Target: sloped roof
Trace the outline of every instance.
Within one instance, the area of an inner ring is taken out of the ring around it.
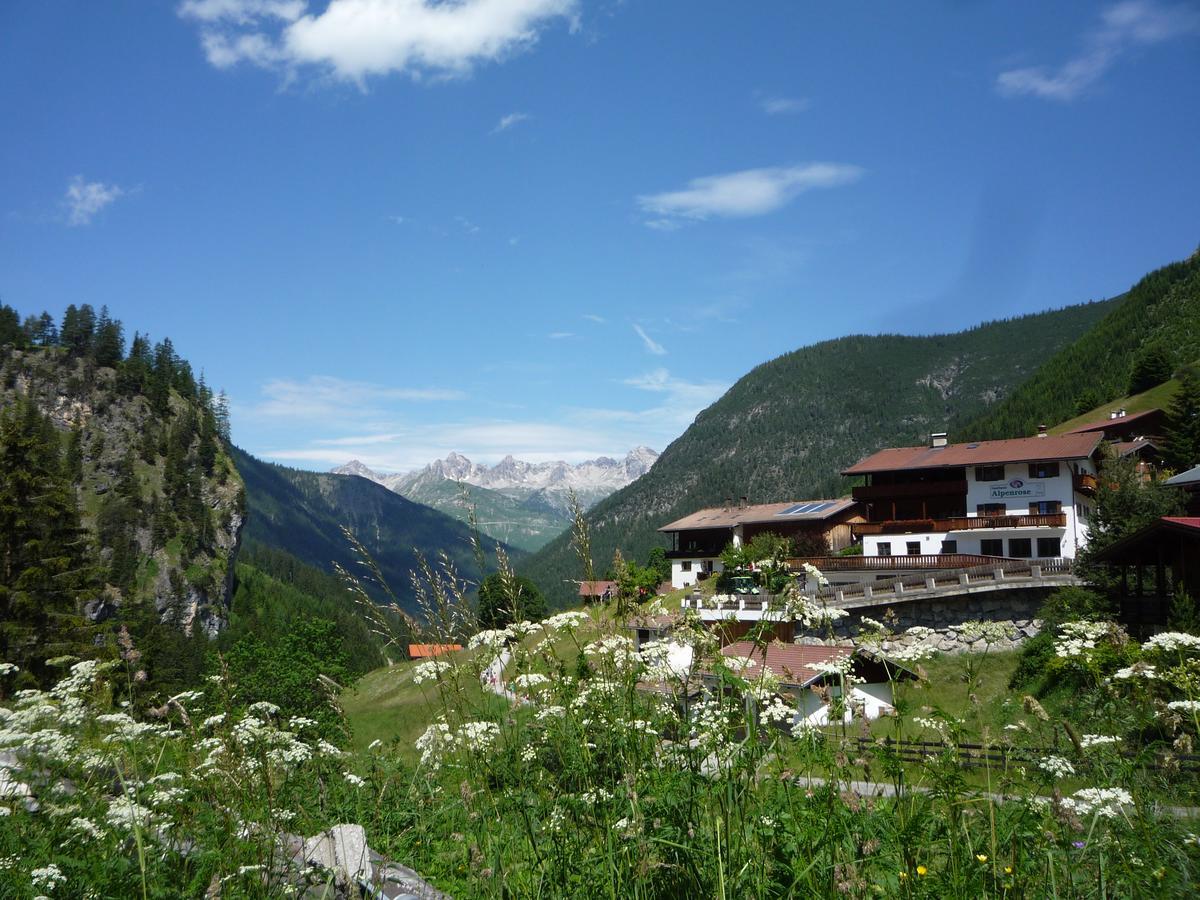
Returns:
[[[1141,564],[1161,553],[1167,539],[1172,536],[1178,537],[1190,547],[1200,545],[1200,517],[1161,517],[1138,531],[1121,539],[1098,552],[1095,557],[1096,561],[1121,564]]]
[[[1162,416],[1164,412],[1156,407],[1142,412],[1098,420],[1070,429],[1066,434],[1072,434],[1092,432],[1103,432],[1116,428],[1124,428],[1142,420],[1151,421]]]
[[[1010,463],[1078,459],[1090,457],[1104,438],[1102,434],[1094,432],[953,444],[942,447],[919,446],[881,450],[842,471],[843,475],[869,474],[878,472]]]
[[[1141,450],[1148,447],[1157,450],[1157,445],[1152,441],[1144,438],[1140,438],[1135,440],[1114,442],[1111,445],[1119,457],[1124,457],[1136,453]]]
[[[853,647],[798,644],[790,644],[774,641],[765,646],[765,664],[768,674],[775,676],[783,684],[805,685],[822,676],[823,672],[813,667],[822,663],[845,659],[854,655],[857,651]],[[764,665],[764,651],[750,641],[739,641],[722,647],[721,653],[728,657],[744,657],[752,660],[752,666],[745,674],[752,678],[758,674],[757,666]]]
[[[408,644],[409,657],[413,659],[435,657],[463,649],[461,644]]]
[[[615,594],[618,588],[617,581],[583,581],[579,583],[579,596],[588,597],[598,597],[603,595],[606,591]]]
[[[699,510],[658,529],[662,532],[724,528],[732,528],[742,524],[781,523],[804,521],[822,521],[841,514],[857,504],[852,498],[835,499],[794,500],[786,502],[752,505],[741,507],[713,507]]]
[[[1191,469],[1181,472],[1166,480],[1167,485],[1181,486],[1194,485],[1200,485],[1200,466],[1196,466]]]

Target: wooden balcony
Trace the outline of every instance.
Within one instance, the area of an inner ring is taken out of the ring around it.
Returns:
[[[963,569],[1009,562],[1007,558],[958,553],[952,554],[936,554],[877,556],[811,557],[789,559],[788,563],[793,572],[797,571],[806,563],[814,566],[823,573],[854,571],[891,571],[937,569]]]
[[[960,517],[937,519],[892,520],[851,524],[851,529],[855,536],[870,535],[916,533],[941,533],[982,529],[1003,529],[1041,527],[1066,527],[1066,513],[1057,514]]]
[[[968,489],[966,480],[955,480],[953,481],[944,481],[867,485],[852,488],[852,496],[856,501],[871,501],[928,497],[960,496],[965,498]]]
[[[1097,476],[1087,473],[1074,473],[1073,478],[1074,490],[1081,493],[1089,495],[1094,495],[1098,485]]]

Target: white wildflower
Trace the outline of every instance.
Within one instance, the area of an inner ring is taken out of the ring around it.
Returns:
[[[1093,747],[1119,743],[1119,738],[1113,736],[1093,734],[1085,734],[1080,739],[1080,746],[1085,749]]]
[[[1142,645],[1145,651],[1158,650],[1162,651],[1185,650],[1200,650],[1200,636],[1177,632],[1165,632],[1153,636]]]
[[[1054,647],[1055,653],[1059,658],[1072,659],[1084,656],[1088,650],[1095,649],[1096,641],[1109,631],[1109,625],[1102,623],[1082,621],[1064,623],[1061,627],[1061,635],[1056,641]]]
[[[66,881],[66,877],[55,864],[49,864],[44,867],[33,869],[30,873],[30,879],[33,886],[37,888],[52,891],[59,885]]]
[[[1181,700],[1179,701],[1172,701],[1167,704],[1168,708],[1174,710],[1184,712],[1200,712],[1200,701],[1192,700]]]
[[[587,613],[579,611],[567,611],[549,617],[541,623],[542,627],[548,630],[572,630],[589,622],[590,618]]]
[[[20,671],[19,667],[14,664],[6,662],[0,662],[0,676],[3,676],[15,673]]]
[[[1086,788],[1078,791],[1070,797],[1060,801],[1063,807],[1080,816],[1094,815],[1105,818],[1116,818],[1122,808],[1132,804],[1132,797],[1128,791],[1122,788]]]
[[[347,783],[354,787],[362,787],[365,783],[365,779],[353,773],[346,771],[348,772],[343,772],[343,777]]]
[[[529,693],[549,685],[550,680],[546,675],[539,673],[528,673],[517,676],[509,682],[511,689]]]
[[[413,671],[412,680],[415,684],[419,684],[438,680],[442,674],[451,670],[452,666],[450,662],[434,659],[418,664]]]
[[[1119,669],[1112,676],[1114,679],[1125,680],[1139,677],[1154,681],[1157,677],[1156,666],[1139,661],[1130,666]]]
[[[1050,755],[1039,760],[1037,764],[1040,769],[1056,778],[1064,778],[1075,774],[1076,770],[1071,762],[1062,756]]]

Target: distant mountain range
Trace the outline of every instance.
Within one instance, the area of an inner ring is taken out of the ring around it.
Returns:
[[[531,463],[508,456],[490,468],[456,452],[408,474],[379,474],[356,459],[332,470],[333,474],[354,475],[376,482],[412,501],[423,503],[466,522],[469,503],[474,505],[481,532],[493,538],[525,550],[536,550],[564,530],[570,523],[570,493],[573,489],[580,503],[586,510],[649,471],[659,456],[654,450],[638,446],[619,460],[605,456],[573,465],[564,461]]]

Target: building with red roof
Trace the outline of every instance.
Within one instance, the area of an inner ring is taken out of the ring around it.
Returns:
[[[851,527],[862,540],[865,556],[965,554],[1013,558],[1072,558],[1085,546],[1104,434],[1093,430],[1050,436],[1043,427],[1037,437],[951,444],[944,433],[933,434],[928,445],[883,449],[843,471],[844,475],[862,477],[866,483],[853,489],[853,497],[864,506],[865,521]]]

